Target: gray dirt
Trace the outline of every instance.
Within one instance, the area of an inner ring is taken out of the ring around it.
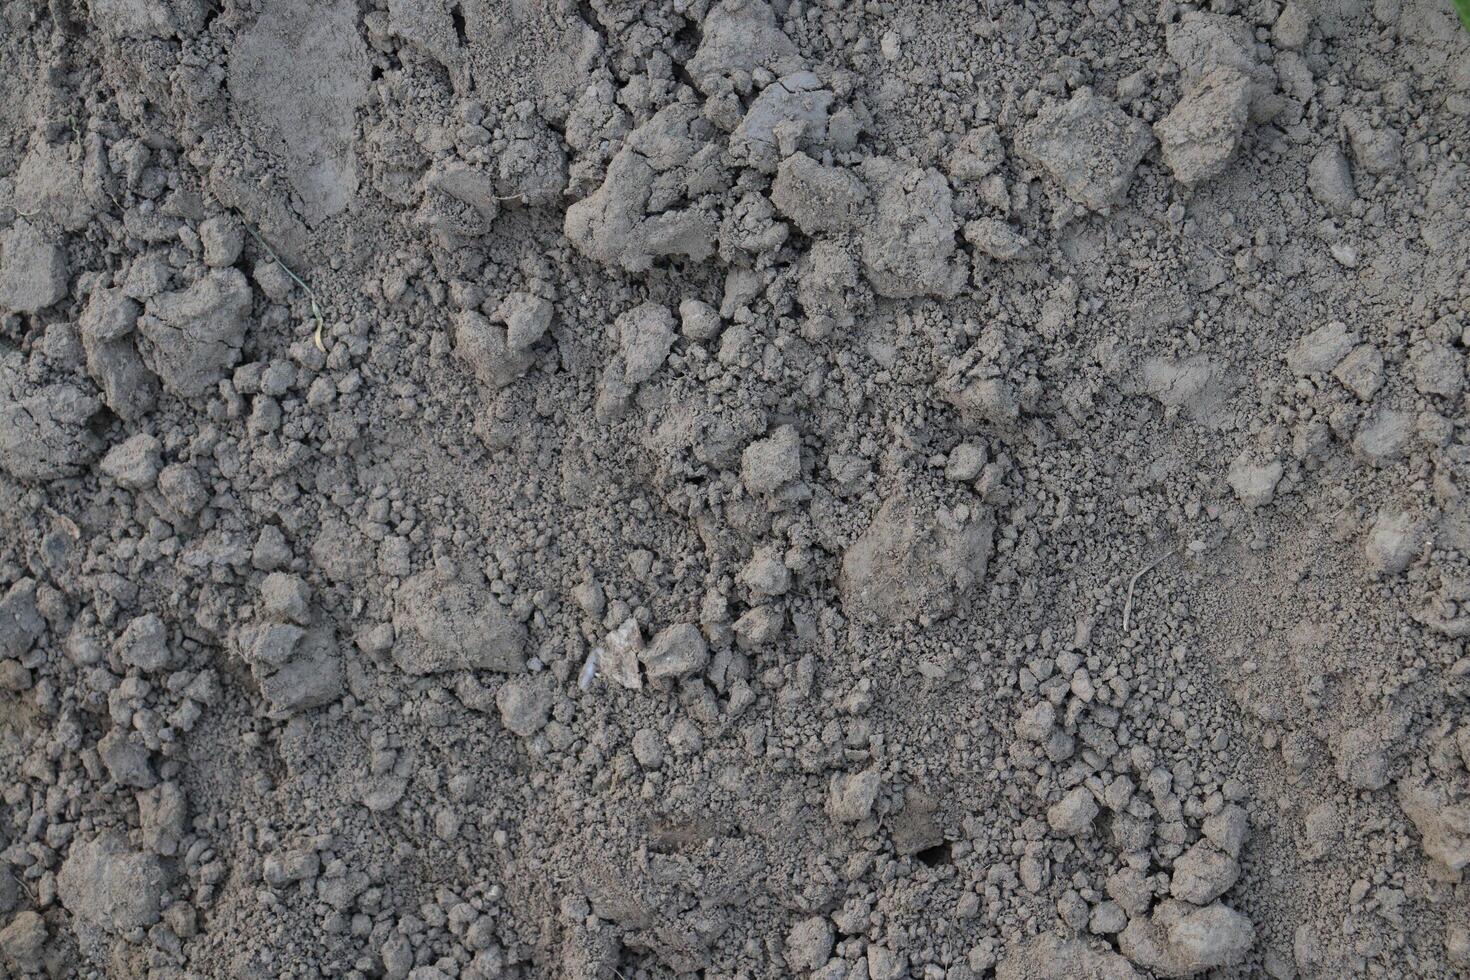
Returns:
[[[870,0],[3,0],[0,35],[0,976],[8,978],[567,980],[1016,980],[1470,976],[1470,168],[1470,39],[1447,0]]]

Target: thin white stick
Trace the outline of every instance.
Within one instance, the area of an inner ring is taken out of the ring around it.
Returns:
[[[1127,632],[1129,628],[1136,584],[1142,576],[1155,567],[1165,559],[1174,553],[1172,549],[1158,557],[1153,561],[1139,570],[1130,578],[1123,614],[1123,632]]]
[[[246,230],[256,242],[270,257],[307,295],[310,301],[310,306],[316,325],[313,337],[316,346],[321,353],[326,353],[322,337],[323,335],[324,321],[314,292],[301,277],[294,272],[247,222],[241,221]]]

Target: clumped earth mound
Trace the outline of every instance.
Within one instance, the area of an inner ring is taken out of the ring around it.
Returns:
[[[0,25],[0,976],[404,980],[783,978],[842,980],[1449,977],[1470,973],[1470,461],[1466,373],[1470,341],[1470,41],[1447,0],[833,2],[817,0],[495,3],[482,0],[8,0]]]

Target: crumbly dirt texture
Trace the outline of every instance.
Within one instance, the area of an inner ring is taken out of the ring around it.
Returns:
[[[0,978],[468,980],[1076,980],[1470,976],[1470,119],[1470,40],[1448,0],[2,0],[0,11]]]

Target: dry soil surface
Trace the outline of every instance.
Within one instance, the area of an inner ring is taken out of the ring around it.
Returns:
[[[7,978],[567,980],[1123,980],[1156,977],[1445,977],[1470,975],[1470,220],[1470,37],[1443,0],[3,0],[0,30],[0,974]]]

